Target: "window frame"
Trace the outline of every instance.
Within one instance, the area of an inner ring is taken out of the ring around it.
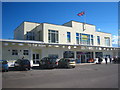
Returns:
[[[12,55],[18,55],[18,50],[14,49],[12,51]]]
[[[67,32],[67,43],[70,43],[71,41],[71,32]]]
[[[110,37],[104,37],[105,42],[105,46],[110,46]],[[109,39],[109,43],[108,41]]]
[[[23,50],[23,55],[29,55],[29,50]],[[26,53],[26,51],[27,51],[27,52]]]
[[[59,43],[59,32],[57,30],[51,30],[51,29],[48,29],[48,41],[49,43]],[[52,35],[54,35],[54,38],[53,37]],[[54,39],[55,38],[55,39]],[[54,39],[54,40],[53,39]]]
[[[97,36],[97,44],[100,45],[100,36]]]

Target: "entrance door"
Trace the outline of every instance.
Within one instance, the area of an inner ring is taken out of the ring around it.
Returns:
[[[85,63],[86,61],[86,56],[87,55],[83,54],[81,56],[81,63]]]
[[[33,56],[33,64],[38,64],[39,62],[39,54],[34,53]]]

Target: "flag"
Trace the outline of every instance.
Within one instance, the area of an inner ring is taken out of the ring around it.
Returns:
[[[81,16],[85,14],[85,12],[82,12],[77,14],[79,16]]]

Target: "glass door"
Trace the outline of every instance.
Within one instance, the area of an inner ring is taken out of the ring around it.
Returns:
[[[87,55],[83,54],[81,56],[81,63],[86,63],[86,56]]]
[[[33,64],[38,64],[39,62],[39,54],[34,53],[33,56]]]

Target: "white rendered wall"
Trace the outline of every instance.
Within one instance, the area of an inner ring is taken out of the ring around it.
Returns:
[[[58,31],[59,35],[59,43],[61,44],[70,44],[75,45],[76,43],[76,33],[80,33],[89,34],[94,36],[94,46],[105,46],[105,41],[104,37],[109,37],[110,39],[110,46],[112,46],[112,42],[111,44],[112,41],[111,34],[107,33],[100,32],[96,32],[96,26],[94,25],[89,24],[85,24],[85,29],[83,32],[83,23],[78,22],[74,21],[70,21],[72,22],[65,23],[63,27],[63,25],[59,25],[44,23],[43,24],[28,22],[24,22],[24,26],[22,23],[20,27],[19,25],[19,29],[18,27],[16,31],[15,29],[15,38],[18,39],[25,39],[25,37],[26,33],[30,31],[34,31],[35,33],[35,40],[39,40],[38,37],[38,31],[44,31],[41,33],[43,33],[42,37],[43,42],[48,43],[49,43],[48,40],[48,30],[51,29],[49,30],[54,30]],[[67,32],[71,32],[71,42],[69,43],[67,41]],[[100,36],[100,45],[97,44],[97,36]],[[70,27],[71,26],[73,27]]]
[[[112,46],[111,40],[112,42],[111,34],[107,33],[100,32],[96,32],[96,27],[93,25],[85,24],[85,28],[86,28],[83,32],[83,23],[75,22],[73,20],[72,25],[73,23],[72,27],[63,26],[59,25],[56,25],[44,23],[43,28],[44,26],[43,30],[44,28],[43,32],[44,30],[44,42],[48,43],[48,31],[49,29],[58,31],[59,33],[59,43],[61,44],[70,44],[75,45],[76,43],[76,33],[80,33],[89,34],[94,36],[94,46],[105,46],[105,41],[104,37],[109,37],[110,39],[110,46]],[[67,41],[67,32],[71,32],[71,42],[69,43]],[[97,36],[100,36],[100,45],[97,44]],[[70,24],[69,22],[68,24]]]
[[[14,39],[21,40],[25,39],[24,38],[24,23],[21,24],[21,25],[17,27],[14,31]]]

